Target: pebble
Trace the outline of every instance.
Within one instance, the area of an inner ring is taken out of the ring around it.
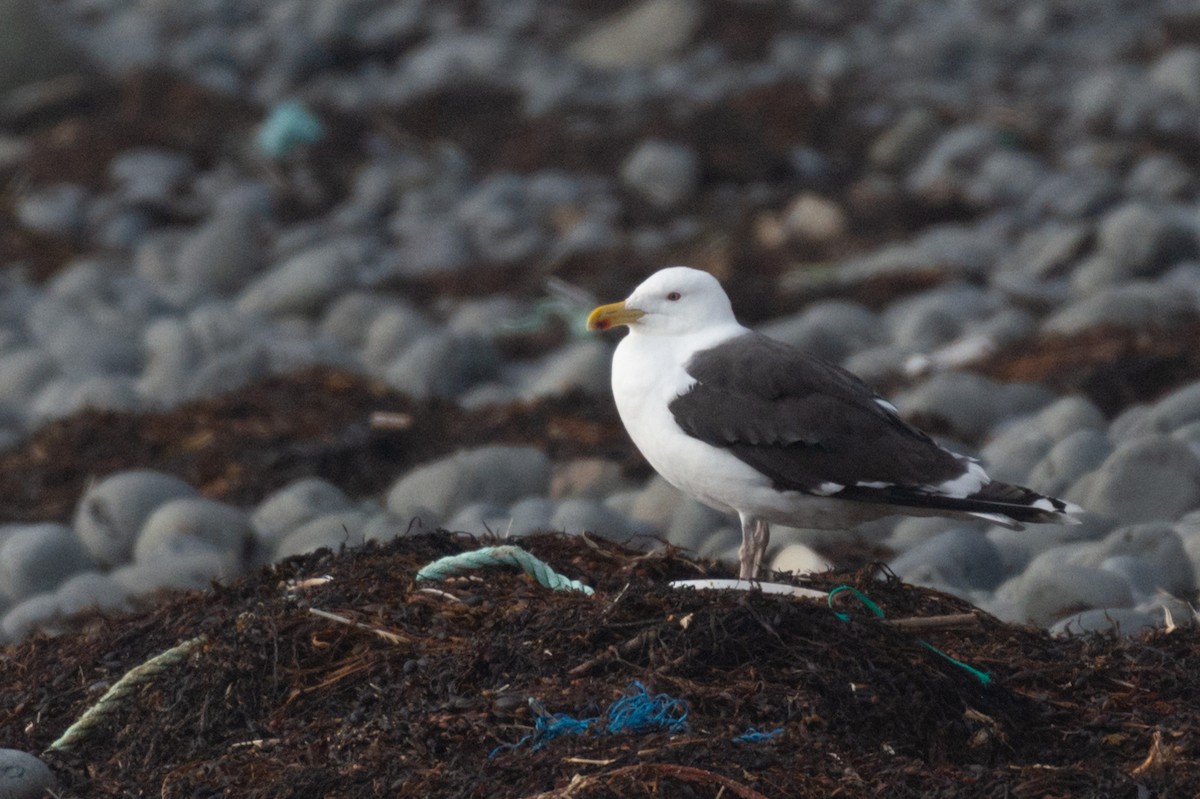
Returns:
[[[1027,482],[1038,491],[1053,496],[1059,496],[1084,475],[1096,470],[1112,452],[1114,448],[1106,433],[1092,429],[1081,429],[1070,433],[1053,445],[1045,455],[1028,473]]]
[[[418,338],[431,333],[431,323],[422,313],[406,304],[397,303],[378,309],[366,327],[361,347],[361,357],[368,366],[379,370],[398,359]]]
[[[1149,435],[1122,442],[1097,470],[1083,476],[1063,496],[1090,511],[1126,524],[1176,519],[1185,512],[1200,507],[1200,462],[1186,444],[1162,435]]]
[[[194,166],[187,154],[157,147],[137,147],[120,152],[111,159],[108,166],[108,176],[119,185],[119,192],[125,203],[146,205],[165,210],[169,207],[175,194],[193,176]]]
[[[559,504],[556,500],[544,497],[530,496],[517,501],[507,510],[508,520],[501,531],[506,537],[522,537],[538,532],[556,530],[553,520]]]
[[[784,231],[790,239],[815,243],[826,243],[845,236],[849,223],[845,213],[835,201],[812,193],[803,193],[792,200],[784,210],[782,220]]]
[[[904,415],[944,420],[959,435],[968,440],[978,440],[999,421],[1015,415],[1033,412],[1054,400],[1051,390],[1039,385],[1014,383],[1000,384],[980,375],[964,372],[944,372],[934,376],[919,386],[894,397],[895,404]]]
[[[638,532],[628,519],[608,508],[599,500],[586,497],[577,497],[561,500],[549,522],[550,529],[559,530],[570,535],[581,535],[586,532],[619,543],[628,542],[630,538]]]
[[[71,529],[59,523],[40,523],[25,525],[13,525],[0,545],[0,595],[19,601],[35,594],[53,590],[71,575],[94,567],[94,561]]]
[[[438,330],[420,336],[384,370],[383,378],[391,387],[416,399],[441,398],[452,398],[462,393],[471,386],[494,376],[499,368],[499,356],[490,341],[482,336]]]
[[[901,114],[898,119],[872,142],[868,154],[869,162],[877,168],[888,171],[905,171],[912,168],[925,150],[937,139],[941,126],[937,116],[933,111],[923,107],[909,107]]]
[[[237,208],[215,214],[181,243],[175,258],[175,270],[179,284],[190,296],[229,295],[239,291],[265,264],[266,259],[260,229],[260,219]]]
[[[797,575],[804,575],[828,570],[832,566],[829,562],[808,546],[798,543],[791,543],[781,548],[773,557],[769,567],[772,571],[787,572]]]
[[[56,777],[49,767],[37,757],[19,750],[0,748],[0,796],[4,799],[41,799],[48,795],[53,795],[58,788]]]
[[[1138,600],[1149,599],[1161,590],[1176,596],[1185,596],[1196,590],[1196,577],[1180,536],[1169,523],[1155,522],[1121,527],[1090,548],[1081,553],[1075,560],[1082,565],[1092,566],[1120,573],[1128,579]]]
[[[360,350],[366,343],[369,331],[376,318],[397,303],[394,298],[368,291],[353,290],[342,295],[330,303],[319,324],[319,330],[321,334],[334,340],[349,350]]]
[[[201,497],[172,499],[158,507],[144,522],[136,540],[134,554],[137,562],[146,562],[161,557],[201,551],[215,551],[224,555],[232,569],[238,569],[249,552],[253,531],[249,517],[241,510],[228,504]]]
[[[1191,106],[1200,106],[1200,48],[1193,46],[1178,46],[1164,53],[1151,68],[1147,76],[1151,86],[1176,94]]]
[[[351,548],[360,546],[365,542],[364,529],[371,515],[361,509],[350,509],[320,516],[299,526],[282,539],[275,551],[275,559],[280,560],[295,555],[303,554],[325,548],[337,553],[342,547]]]
[[[593,28],[568,45],[568,52],[573,59],[590,66],[605,69],[648,65],[662,62],[681,53],[698,29],[704,17],[702,6],[694,0],[638,0],[596,23]]]
[[[84,546],[100,564],[111,566],[127,562],[132,557],[135,541],[145,521],[157,508],[174,499],[197,496],[196,490],[175,476],[160,472],[145,470],[133,470],[113,474],[92,485],[81,498],[74,517],[73,526]]]
[[[634,520],[646,523],[658,530],[666,532],[677,509],[686,501],[685,495],[656,473],[649,480],[633,502],[630,515]]]
[[[673,511],[669,524],[665,530],[665,536],[671,543],[686,550],[699,551],[714,531],[729,525],[730,521],[728,516],[689,497],[685,497]]]
[[[1157,629],[1163,626],[1163,615],[1132,608],[1098,608],[1084,611],[1061,619],[1053,624],[1049,630],[1052,635],[1058,636],[1116,632],[1126,636],[1136,636],[1147,630]]]
[[[250,519],[256,540],[265,548],[273,550],[288,534],[315,519],[338,512],[349,510],[353,504],[349,497],[339,488],[326,480],[316,477],[308,477],[294,481],[265,498],[252,513]]]
[[[1097,251],[1109,256],[1117,272],[1110,277],[1115,281],[1156,274],[1172,264],[1196,255],[1197,251],[1196,233],[1171,206],[1157,207],[1143,201],[1132,201],[1107,213],[1100,223],[1097,234]]]
[[[0,401],[12,403],[17,406],[28,404],[39,391],[58,374],[59,370],[57,363],[53,357],[43,349],[35,347],[23,347],[0,354]]]
[[[444,525],[445,529],[455,532],[476,536],[493,535],[504,535],[507,529],[510,517],[502,504],[488,501],[470,502],[457,510]]]
[[[624,489],[629,485],[623,476],[620,464],[615,461],[597,457],[583,457],[553,464],[548,496],[552,499],[559,499],[571,497],[587,497],[602,499]]]
[[[84,233],[87,221],[86,212],[87,193],[82,187],[75,184],[61,183],[34,189],[18,198],[15,210],[18,221],[27,229],[50,236],[60,236],[72,239],[79,237]]]
[[[129,593],[108,574],[94,571],[86,571],[71,576],[58,587],[54,593],[60,615],[67,618],[87,610],[117,611],[129,609]]]
[[[472,502],[489,502],[504,506],[527,495],[543,496],[548,492],[551,473],[550,460],[542,451],[531,447],[489,446],[459,452],[416,468],[396,481],[387,492],[387,506],[397,513],[414,506],[426,507],[440,517],[447,518],[458,509]]]
[[[950,341],[957,337],[967,323],[989,315],[997,309],[995,299],[976,287],[957,284],[916,295],[896,302],[889,306],[882,316],[882,320],[890,330],[893,344],[921,349],[930,349]]]
[[[962,193],[966,185],[987,155],[1000,147],[1002,142],[999,132],[990,126],[971,123],[958,126],[944,133],[933,143],[920,162],[907,176],[906,183],[911,192],[932,199],[953,197]]]
[[[1114,423],[1114,434],[1122,439],[1157,433],[1168,434],[1200,421],[1200,380],[1184,386],[1168,394],[1146,408],[1135,418],[1131,418],[1128,425],[1118,431]]]
[[[392,230],[399,237],[396,247],[387,260],[387,271],[399,276],[426,280],[450,277],[465,272],[476,263],[476,255],[468,228],[459,221],[443,216],[418,215],[414,217],[393,219]]]
[[[907,582],[928,586],[957,593],[973,589],[991,590],[997,587],[1005,576],[1001,554],[983,531],[958,528],[950,530],[905,552],[889,564],[892,570]]]
[[[573,342],[545,356],[533,367],[532,374],[522,382],[520,393],[524,398],[536,398],[550,396],[560,396],[574,390],[581,391],[592,396],[607,396],[610,390],[612,348],[599,339]]]
[[[357,287],[360,273],[367,269],[369,261],[375,256],[376,243],[372,239],[361,237],[343,237],[313,247],[290,257],[250,283],[237,297],[236,309],[244,313],[274,316],[289,314],[310,314],[319,310],[329,297]]]
[[[218,551],[197,551],[158,556],[146,562],[128,564],[112,571],[110,575],[117,584],[132,596],[146,596],[161,589],[182,590],[207,590],[213,581],[227,581],[239,577],[239,571],[231,568],[229,560]]]
[[[815,302],[799,313],[774,320],[759,327],[759,333],[805,350],[812,354],[834,363],[839,363],[855,353],[880,343],[880,321],[876,314],[858,303],[836,300]]]
[[[621,181],[626,187],[656,208],[667,210],[678,208],[691,197],[698,187],[700,176],[700,159],[689,146],[679,143],[652,139],[640,142],[626,158],[620,168]]]
[[[1077,613],[1080,608],[1129,608],[1135,603],[1127,579],[1113,572],[1044,558],[1052,551],[1035,558],[1024,573],[1005,582],[997,590],[991,601],[984,604],[984,608],[1003,620],[1018,623],[1029,623],[1047,627],[1068,614]]]

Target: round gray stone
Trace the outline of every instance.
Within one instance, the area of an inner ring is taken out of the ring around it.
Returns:
[[[499,356],[489,340],[479,335],[461,334],[440,330],[420,337],[386,368],[382,378],[392,387],[417,399],[439,398],[453,398],[474,384],[493,377],[499,367]]]
[[[667,209],[676,208],[688,200],[697,189],[700,177],[700,164],[698,156],[689,146],[679,143],[651,139],[639,143],[620,166],[622,184],[657,208]]]
[[[616,461],[596,457],[592,458],[579,458],[554,464],[550,486],[550,497],[557,499],[578,496],[585,496],[602,499],[628,487],[629,483],[623,478],[620,464]]]
[[[997,300],[977,287],[966,285],[952,285],[898,301],[888,307],[881,318],[891,331],[894,344],[921,349],[930,349],[949,342],[956,338],[968,323],[997,311]]]
[[[1192,45],[1174,47],[1161,56],[1150,69],[1147,76],[1152,86],[1175,94],[1192,106],[1200,106],[1200,49]]]
[[[937,139],[916,167],[908,175],[906,181],[909,191],[935,198],[945,198],[961,195],[967,183],[987,156],[1003,146],[1003,137],[994,127],[976,124],[965,124],[951,129]]]
[[[194,166],[190,158],[183,153],[155,147],[136,147],[119,152],[110,161],[108,167],[109,177],[118,184],[121,197],[127,203],[148,205],[160,208],[167,207],[178,188],[191,178]]]
[[[571,535],[580,535],[587,532],[609,540],[620,542],[627,540],[637,532],[628,519],[606,507],[599,500],[583,497],[564,499],[559,504],[550,520],[550,528]]]
[[[521,395],[527,398],[536,398],[550,396],[559,396],[573,390],[580,390],[593,396],[608,395],[611,383],[611,366],[612,350],[606,343],[599,340],[585,340],[571,343],[545,356],[533,368],[532,373],[522,382]]]
[[[1132,608],[1098,608],[1089,610],[1060,619],[1049,628],[1050,634],[1058,636],[1077,635],[1091,633],[1104,633],[1117,632],[1126,636],[1136,636],[1147,630],[1159,629],[1163,626],[1163,615]]]
[[[380,294],[357,290],[348,292],[338,298],[329,306],[321,320],[319,328],[321,333],[337,341],[349,349],[357,350],[364,346],[370,327],[379,314],[396,304],[393,299]],[[398,349],[391,357],[399,353]]]
[[[265,257],[262,244],[261,221],[254,216],[236,209],[213,216],[182,243],[176,257],[176,271],[179,282],[195,295],[215,294],[228,295],[241,289],[265,263]]]
[[[1126,524],[1175,519],[1187,511],[1200,506],[1200,462],[1186,444],[1165,436],[1151,434],[1121,443],[1097,470],[1084,476],[1067,491],[1064,497],[1091,511]]]
[[[132,596],[145,596],[160,590],[207,590],[213,581],[228,581],[240,576],[240,571],[231,568],[230,559],[215,551],[196,551],[153,558],[147,562],[128,564],[112,571],[110,577]]]
[[[550,459],[540,450],[529,447],[505,446],[492,446],[469,450],[464,450],[416,468],[399,479],[387,492],[387,506],[395,512],[414,506],[427,507],[440,517],[447,518],[455,511],[471,502],[487,502],[506,506],[524,496],[533,495],[545,496],[548,491],[551,469]]]
[[[350,509],[320,516],[300,526],[287,535],[279,544],[275,553],[276,560],[314,551],[324,547],[336,552],[343,547],[352,548],[361,546],[365,540],[363,530],[371,515],[366,512],[358,509]]]
[[[249,517],[240,509],[224,503],[202,497],[190,497],[171,500],[158,507],[145,521],[136,541],[134,553],[136,562],[147,562],[160,557],[183,554],[199,551],[216,551],[225,555],[233,568],[237,568],[248,554],[253,538],[253,529]]]
[[[648,481],[633,503],[631,516],[634,520],[646,523],[665,534],[677,509],[686,499],[685,495],[656,473]]]
[[[427,318],[414,308],[399,304],[394,304],[377,312],[366,330],[362,345],[362,358],[367,365],[379,369],[385,368],[399,357],[420,337],[430,332],[431,324]]]
[[[1197,250],[1196,234],[1184,223],[1183,218],[1170,207],[1158,207],[1139,201],[1132,201],[1109,212],[1100,223],[1097,241],[1098,250],[1111,256],[1122,272],[1115,277],[1126,278],[1156,274],[1170,264],[1195,255]]]
[[[29,403],[36,394],[58,374],[59,368],[54,357],[43,349],[34,347],[24,347],[0,355],[0,401],[24,404]]]
[[[1125,608],[1134,605],[1131,589],[1124,577],[1110,571],[1063,562],[1059,559],[1044,557],[1053,553],[1047,552],[1035,559],[1024,574],[1009,580],[1000,586],[991,602],[984,607],[1002,619],[1017,623],[1031,623],[1045,627],[1070,614],[1078,612],[1080,608]]]
[[[1191,321],[1196,315],[1195,299],[1173,287],[1159,283],[1136,282],[1102,289],[1091,295],[1075,301],[1055,312],[1042,323],[1041,332],[1062,335],[1073,335],[1102,327],[1120,327],[1136,329],[1153,328],[1167,328]],[[1076,277],[1086,276],[1086,266],[1076,273]]]
[[[1012,416],[1031,413],[1054,401],[1054,394],[1047,388],[1031,384],[999,384],[980,375],[964,372],[944,372],[936,375],[917,387],[897,396],[894,403],[904,414],[943,419],[959,435],[969,440],[979,439],[999,421]]]
[[[153,511],[170,500],[198,495],[196,490],[182,480],[169,474],[145,470],[134,470],[114,474],[91,486],[84,494],[76,511],[73,526],[86,549],[103,565],[116,565],[128,561],[132,555],[135,541],[143,524]]]
[[[23,226],[33,231],[47,235],[73,238],[81,236],[86,226],[86,208],[87,193],[80,185],[60,183],[34,189],[20,197],[16,204],[16,216]]]
[[[470,502],[458,510],[445,524],[445,529],[458,533],[466,533],[472,535],[502,535],[508,524],[507,510],[500,504],[488,501]]]
[[[1113,445],[1105,433],[1095,429],[1081,429],[1069,434],[1054,445],[1028,473],[1028,484],[1037,490],[1052,496],[1059,496],[1083,476],[1099,468],[1104,461],[1113,451]]]
[[[688,549],[698,550],[702,544],[715,530],[728,526],[731,522],[727,515],[709,507],[690,497],[685,497],[674,510],[664,536],[673,544]]]
[[[503,530],[497,531],[512,537],[521,537],[538,532],[557,529],[553,523],[558,504],[556,500],[545,497],[530,496],[516,502],[508,510],[509,519]]]
[[[0,748],[0,796],[4,799],[42,799],[57,789],[57,779],[48,766],[37,757],[19,750]]]
[[[68,617],[93,609],[113,611],[127,609],[129,605],[129,593],[108,574],[92,571],[85,571],[68,578],[54,593],[62,615]]]
[[[767,323],[759,329],[765,335],[792,345],[832,362],[839,363],[851,354],[880,343],[880,321],[876,314],[858,303],[839,300],[828,300],[815,303],[798,314]]]
[[[1121,432],[1122,438],[1131,438],[1148,434],[1159,433],[1166,434],[1178,430],[1191,423],[1200,422],[1200,380],[1172,392],[1145,409],[1136,419],[1131,419]]]
[[[35,594],[53,590],[71,575],[93,567],[94,561],[72,530],[64,525],[53,523],[19,525],[9,532],[0,547],[0,594],[16,600],[22,600]]]
[[[341,489],[322,478],[311,477],[297,480],[280,489],[263,500],[252,513],[251,520],[257,540],[267,548],[274,549],[282,539],[298,527],[322,516],[350,509],[353,503]]]
[[[1187,595],[1196,589],[1195,573],[1180,536],[1170,523],[1149,523],[1122,527],[1112,532],[1102,541],[1082,552],[1075,560],[1082,565],[1101,568],[1123,574],[1141,599],[1150,598],[1160,590],[1179,596]]]
[[[249,284],[237,297],[236,308],[243,313],[259,313],[267,315],[308,314],[320,308],[330,297],[355,287],[360,276],[376,253],[376,243],[371,239],[360,237],[344,237],[318,245],[293,256]]]
[[[891,562],[890,567],[907,582],[958,591],[969,589],[994,589],[1004,578],[1003,564],[997,549],[983,531],[959,528],[948,531],[907,551]]]

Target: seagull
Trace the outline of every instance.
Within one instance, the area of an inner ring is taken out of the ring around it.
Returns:
[[[739,578],[756,581],[769,541],[771,522],[805,528],[842,529],[889,515],[980,518],[1011,529],[1023,529],[1025,523],[1078,524],[1079,506],[1022,487],[991,480],[976,459],[952,452],[901,418],[896,408],[850,372],[798,348],[777,341],[738,324],[728,297],[716,278],[698,269],[676,266],[660,270],[641,283],[626,300],[597,307],[587,318],[588,329],[601,332],[625,325],[630,330],[617,346],[612,363],[612,391],[622,423],[647,462],[669,483],[708,506],[739,515],[742,531]]]

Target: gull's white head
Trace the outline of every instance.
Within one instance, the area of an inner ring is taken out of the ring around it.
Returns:
[[[607,330],[620,325],[628,325],[633,332],[655,335],[683,335],[727,324],[736,324],[730,301],[717,279],[706,272],[683,266],[677,266],[660,270],[641,283],[625,301],[602,306],[593,310],[588,319],[588,328],[594,330]]]

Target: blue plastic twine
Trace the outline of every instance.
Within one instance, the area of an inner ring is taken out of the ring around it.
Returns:
[[[954,658],[922,639],[917,639],[922,646],[976,677],[985,686],[990,685],[992,677],[988,672],[980,670]],[[833,600],[836,595],[847,590],[877,617],[881,619],[885,617],[883,610],[862,592],[848,585],[839,585],[830,591],[827,598],[827,602],[831,610],[833,609]],[[835,615],[842,621],[851,621],[851,615],[834,610]]]
[[[515,743],[498,746],[488,756],[493,759],[499,752],[518,748],[530,741],[534,752],[556,738],[566,735],[582,735],[594,729],[598,722],[606,722],[600,731],[611,734],[630,733],[646,733],[660,730],[675,733],[685,731],[689,707],[687,701],[664,694],[650,695],[641,681],[633,681],[626,694],[612,703],[601,717],[577,719],[565,713],[549,714],[538,700],[530,698],[528,703],[535,716],[535,731]]]
[[[786,729],[781,727],[768,731],[760,731],[756,728],[750,727],[742,734],[733,738],[732,741],[736,743],[756,743],[770,740],[782,734]]]

